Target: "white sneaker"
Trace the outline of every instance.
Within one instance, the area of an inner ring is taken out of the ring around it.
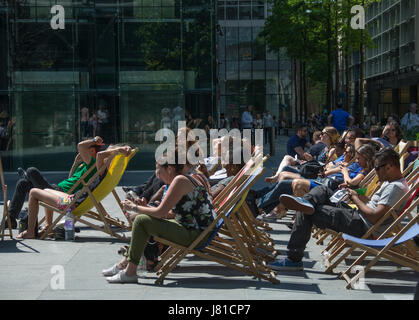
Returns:
[[[120,272],[115,275],[111,277],[107,277],[106,280],[110,283],[138,283],[138,280],[137,275],[133,276],[128,276],[125,274],[125,270],[121,270]]]
[[[107,277],[113,276],[120,272],[121,270],[116,266],[119,264],[116,264],[111,267],[107,269],[102,270],[102,274]]]

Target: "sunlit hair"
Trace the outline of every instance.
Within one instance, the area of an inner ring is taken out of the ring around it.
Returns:
[[[374,165],[374,158],[376,151],[374,147],[370,145],[365,144],[360,147],[355,151],[364,157],[367,163],[367,168],[364,169],[367,169],[369,171],[373,169]]]

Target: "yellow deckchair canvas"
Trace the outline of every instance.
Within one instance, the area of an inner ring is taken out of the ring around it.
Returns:
[[[109,160],[111,162],[104,178],[92,192],[89,187],[97,177],[105,171],[106,167],[99,171],[86,183],[82,180],[83,187],[78,194],[68,206],[69,207],[73,206],[81,195],[87,191],[87,196],[85,200],[76,207],[71,213],[75,216],[75,220],[95,229],[106,233],[115,237],[125,239],[125,237],[114,232],[111,228],[112,225],[128,230],[132,227],[130,223],[128,227],[118,219],[112,218],[106,211],[101,202],[106,196],[112,193],[116,200],[122,210],[121,202],[115,190],[127,167],[129,162],[139,149],[134,149],[128,157],[122,154],[117,154]],[[59,213],[59,217],[53,221],[51,225],[41,238],[42,239],[47,236],[66,213],[66,209],[62,210],[56,207],[40,202],[40,205]],[[103,227],[99,226],[88,221],[84,218],[88,218],[104,223]],[[90,210],[95,207],[97,212]]]

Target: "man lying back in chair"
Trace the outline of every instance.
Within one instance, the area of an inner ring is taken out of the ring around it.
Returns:
[[[52,184],[48,182],[37,168],[33,167],[27,169],[26,171],[21,168],[17,169],[21,178],[17,183],[15,191],[9,207],[9,210],[12,222],[12,227],[16,228],[17,224],[16,220],[22,208],[27,195],[32,188],[47,189],[51,189],[67,193],[85,173],[90,168],[95,165],[97,152],[99,152],[103,145],[103,139],[98,136],[93,139],[82,141],[77,146],[78,151],[71,169],[68,178],[56,184]],[[86,183],[96,172],[95,167],[84,180]],[[82,188],[82,184],[79,184],[74,191],[75,192]]]
[[[324,186],[317,186],[301,198],[283,194],[279,199],[286,208],[296,210],[296,216],[288,246],[288,257],[270,264],[273,269],[280,270],[303,270],[302,260],[305,248],[309,240],[313,224],[322,229],[331,229],[337,232],[343,232],[352,236],[361,237],[366,233],[368,229],[378,222],[386,213],[408,190],[408,186],[401,172],[398,152],[390,149],[385,149],[375,154],[375,167],[379,180],[383,183],[380,189],[370,198],[357,194],[353,189],[346,189],[350,199],[359,209],[354,209],[343,203],[336,204],[329,201],[334,192]],[[377,233],[382,233],[391,222],[386,220],[377,229]]]
[[[71,203],[76,193],[68,194],[58,190],[46,188],[47,189],[33,188],[29,192],[28,209],[28,228],[16,237],[18,239],[30,239],[35,237],[35,227],[39,209],[39,201],[40,201],[53,206],[58,206],[61,210],[68,206],[67,205]],[[98,152],[95,162],[96,166],[95,170],[99,170],[106,164],[108,159],[117,153],[122,153],[128,156],[131,152],[131,147],[128,146],[110,145],[107,150]],[[52,222],[53,214],[52,210],[46,210],[46,224],[41,232],[47,230]],[[87,154],[83,154],[81,158],[86,159]],[[80,189],[78,192],[82,192]]]

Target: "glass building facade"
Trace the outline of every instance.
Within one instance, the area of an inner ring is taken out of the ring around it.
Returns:
[[[217,70],[219,82],[219,110],[227,115],[229,119],[240,118],[247,105],[252,105],[255,114],[270,110],[271,114],[281,118],[292,119],[292,95],[293,91],[292,72],[292,61],[285,53],[285,51],[275,52],[269,51],[264,40],[260,35],[269,12],[269,1],[258,0],[246,1],[231,1],[217,0],[217,19],[219,25],[217,35]]]
[[[210,114],[216,116],[215,61],[215,6],[213,1],[207,0],[0,0],[0,122],[4,132],[1,144],[2,157],[5,170],[14,170],[18,167],[37,166],[40,170],[59,171],[69,170],[74,159],[77,143],[84,138],[99,135],[103,137],[106,143],[125,143],[139,147],[141,152],[130,163],[130,170],[155,169],[154,152],[159,143],[155,141],[155,132],[164,127],[175,128],[177,120],[184,120],[186,110],[196,117],[205,117]],[[51,8],[57,4],[64,8],[64,29],[54,29],[51,24],[57,11],[51,13]]]

